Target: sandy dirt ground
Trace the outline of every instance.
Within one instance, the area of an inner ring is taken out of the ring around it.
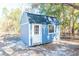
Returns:
[[[79,42],[78,44],[79,39],[76,43],[76,41],[68,40],[70,41],[66,40],[61,40],[54,42],[50,42],[52,43],[37,46],[32,47],[28,47],[20,40],[19,36],[15,35],[5,34],[7,35],[1,35],[0,38],[0,56],[79,56]]]

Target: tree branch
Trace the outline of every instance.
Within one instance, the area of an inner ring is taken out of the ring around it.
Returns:
[[[74,8],[75,9],[79,10],[79,6],[74,4],[68,3],[63,3],[63,5],[68,6],[70,6]]]

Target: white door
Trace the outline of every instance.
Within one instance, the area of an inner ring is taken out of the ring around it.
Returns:
[[[41,43],[42,41],[42,25],[40,24],[33,24],[32,27],[32,45],[36,45]]]

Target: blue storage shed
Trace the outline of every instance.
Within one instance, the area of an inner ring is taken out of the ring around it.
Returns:
[[[48,43],[59,39],[60,37],[60,30],[59,21],[55,18],[57,17],[52,17],[48,16],[35,14],[24,12],[22,15],[20,23],[21,27],[20,26],[21,37],[22,41],[28,46],[32,46],[42,44]]]

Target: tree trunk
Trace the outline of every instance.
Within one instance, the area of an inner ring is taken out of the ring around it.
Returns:
[[[74,10],[73,8],[71,13],[70,20],[70,29],[72,40],[74,37]]]
[[[62,5],[61,3],[62,9],[61,17],[62,19],[62,23],[65,19],[65,14],[64,11],[65,13],[64,7],[63,3]],[[62,31],[65,37],[65,29],[64,25],[62,25],[64,28]]]

